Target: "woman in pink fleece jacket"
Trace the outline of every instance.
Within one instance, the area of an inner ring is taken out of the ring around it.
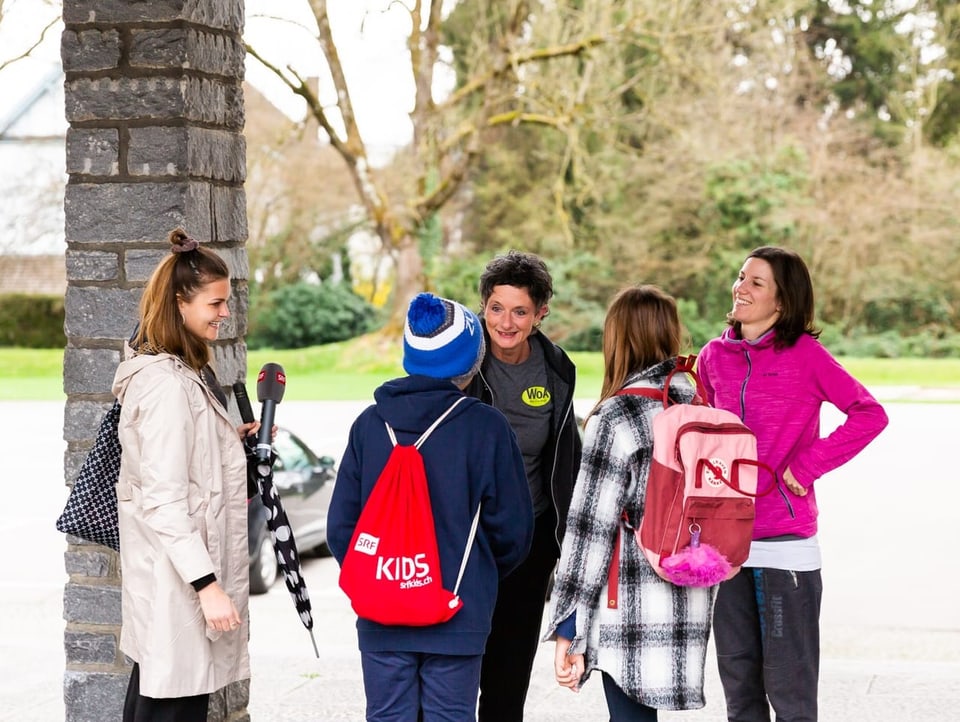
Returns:
[[[814,294],[809,271],[801,258],[791,250],[764,246],[750,252],[732,288],[733,304],[726,331],[701,349],[697,368],[712,405],[736,413],[757,436],[759,458],[777,472],[774,491],[757,498],[754,537],[749,557],[740,574],[720,585],[714,612],[714,630],[719,669],[730,722],[769,722],[771,705],[779,722],[814,722],[817,718],[819,659],[819,614],[822,589],[820,552],[816,536],[818,512],[814,484],[821,476],[850,460],[885,428],[888,416],[872,395],[835,360],[819,341],[814,322]],[[830,435],[820,438],[820,410],[829,401],[847,417]]]

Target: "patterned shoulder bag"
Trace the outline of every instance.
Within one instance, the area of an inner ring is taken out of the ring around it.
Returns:
[[[56,522],[56,528],[60,531],[87,541],[103,545],[119,552],[119,538],[116,485],[119,477],[121,458],[121,447],[118,436],[118,425],[121,408],[119,401],[115,401],[103,418],[94,444],[83,464],[67,499],[64,510]]]

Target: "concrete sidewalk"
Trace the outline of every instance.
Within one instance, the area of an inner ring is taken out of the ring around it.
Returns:
[[[282,583],[263,596],[251,599],[253,675],[249,708],[253,722],[321,722],[327,720],[362,720],[364,711],[362,680],[353,617],[347,601],[337,586],[337,565],[333,559],[306,559],[304,571],[312,599],[320,659],[314,658],[308,635],[294,613],[292,603]],[[960,718],[960,630],[946,631],[824,624],[820,698],[820,722],[943,722]],[[607,719],[600,680],[593,676],[579,695],[555,684],[552,672],[553,644],[542,644],[535,663],[525,718],[526,722],[578,722]],[[726,716],[712,649],[707,663],[707,707],[698,711],[660,713],[662,721],[725,722]]]
[[[960,485],[948,483],[956,474],[943,475],[941,452],[955,444],[960,411],[956,401],[957,389],[886,388],[882,392],[891,419],[890,427],[859,456],[818,483],[818,502],[821,510],[819,535],[824,555],[824,594],[822,618],[821,722],[943,722],[960,719],[960,615],[958,565],[952,554],[956,524],[954,510],[960,507]],[[363,720],[363,693],[354,622],[348,602],[337,586],[337,566],[332,559],[307,559],[304,573],[312,596],[321,660],[314,659],[309,640],[282,585],[251,601],[253,676],[249,709],[254,722]],[[543,644],[536,660],[525,716],[528,722],[607,720],[600,679],[592,677],[579,695],[557,686],[552,675],[553,644]],[[317,448],[341,452],[350,422],[338,427],[327,422],[314,405],[294,403],[284,407],[282,420]],[[724,722],[724,700],[711,649],[706,670],[707,707],[698,711],[661,713],[661,721]],[[325,404],[338,419],[352,419],[366,403]],[[822,433],[826,434],[839,418],[833,409],[825,409]]]

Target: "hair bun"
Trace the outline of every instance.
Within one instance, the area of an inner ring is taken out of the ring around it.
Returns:
[[[191,237],[180,227],[171,232],[168,239],[172,246],[172,253],[181,253],[196,250],[199,246],[199,241]]]

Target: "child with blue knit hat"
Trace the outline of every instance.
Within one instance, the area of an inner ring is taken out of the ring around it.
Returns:
[[[485,345],[479,319],[475,314],[459,303],[427,293],[421,293],[411,301],[405,323],[403,343],[403,368],[408,373],[438,378],[458,380],[468,374],[471,378],[482,362],[485,351]]]
[[[448,414],[420,448],[424,465],[440,555],[441,579],[452,584],[466,559],[458,592],[464,606],[447,622],[426,626],[384,625],[358,617],[357,626],[365,690],[367,720],[421,719],[425,720],[475,720],[482,659],[500,579],[517,566],[528,553],[533,533],[533,510],[522,457],[514,432],[501,412],[462,392],[477,372],[486,352],[480,319],[461,303],[422,292],[409,305],[403,336],[403,368],[409,375],[386,382],[374,391],[375,403],[363,411],[353,424],[340,467],[328,515],[328,547],[342,564],[361,512],[393,448],[386,425],[394,430],[398,444],[411,445],[441,416]],[[480,510],[475,539],[465,556],[464,552],[478,506]]]

